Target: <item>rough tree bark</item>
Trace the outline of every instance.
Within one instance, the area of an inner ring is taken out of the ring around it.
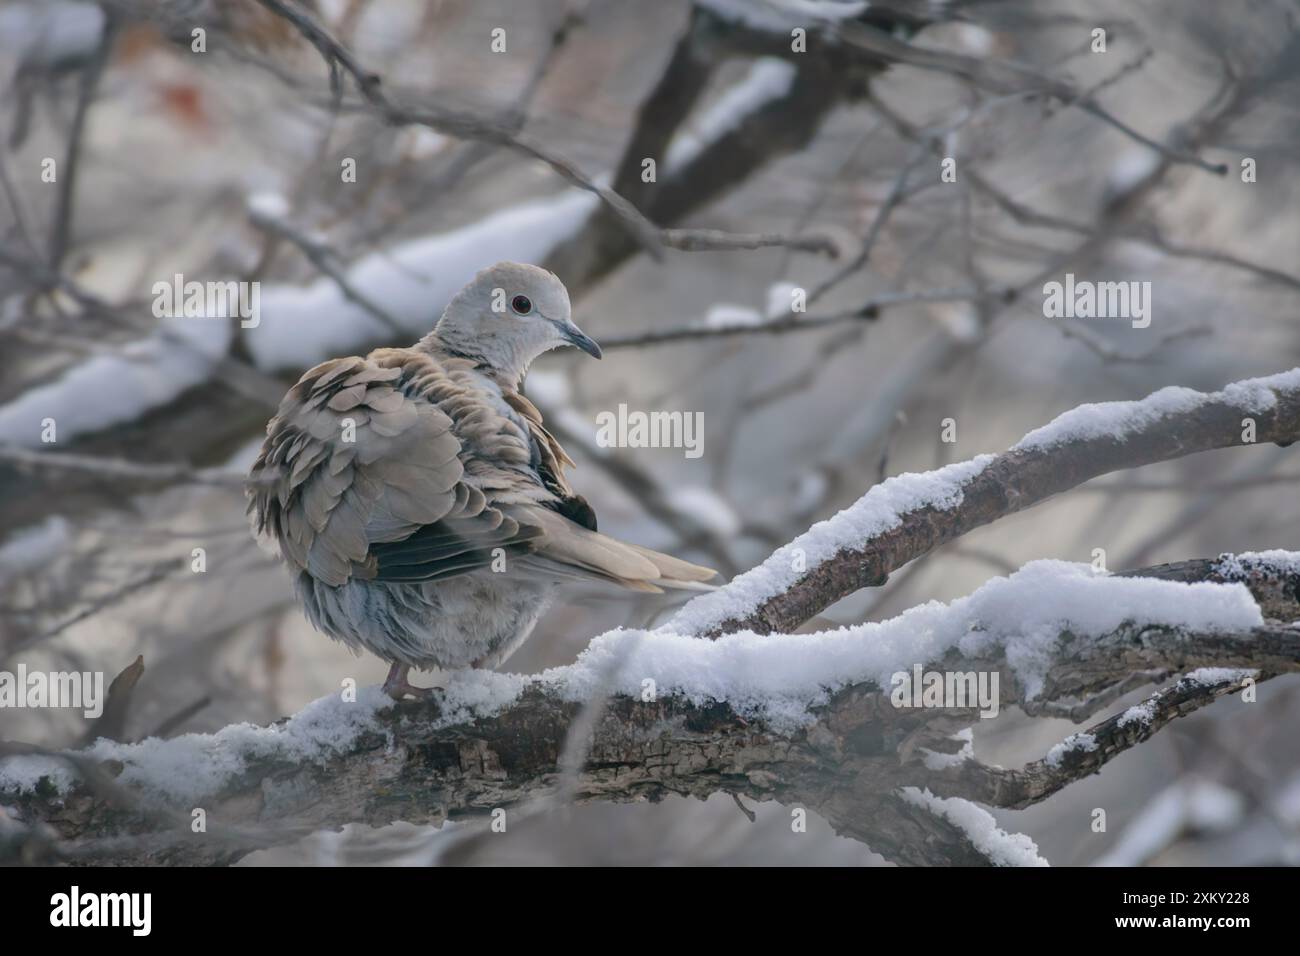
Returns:
[[[919,754],[954,752],[953,733],[978,719],[974,708],[898,709],[874,683],[856,683],[833,694],[811,727],[784,732],[744,717],[722,702],[701,706],[671,694],[649,702],[620,697],[583,704],[534,686],[493,716],[445,727],[437,704],[409,703],[388,709],[346,750],[313,764],[256,757],[207,804],[208,833],[189,834],[189,808],[142,800],[113,781],[114,771],[76,752],[66,757],[81,773],[69,793],[45,786],[4,797],[23,823],[14,842],[26,854],[145,863],[229,863],[255,847],[285,842],[312,830],[352,823],[437,822],[556,799],[629,801],[720,792],[814,809],[836,829],[901,864],[992,863],[962,829],[904,794],[902,787],[926,788],[936,797],[964,797],[1003,807],[1022,807],[1044,799],[1154,734],[1169,722],[1243,686],[1241,674],[1178,680],[1145,700],[1143,722],[1113,717],[1089,729],[1091,743],[1010,771],[966,759],[932,770]],[[1239,385],[1191,400],[1191,408],[1139,420],[1122,438],[1073,435],[1040,449],[1030,437],[1026,448],[999,456],[968,483],[962,502],[945,511],[926,507],[900,516],[900,526],[814,567],[771,606],[784,609],[768,626],[798,624],[856,587],[881,582],[880,567],[893,568],[929,548],[1110,470],[1239,443],[1242,409],[1253,406],[1259,440],[1288,444],[1300,437],[1300,394],[1289,377]],[[1092,641],[1061,633],[1041,688],[1031,695],[1005,659],[973,660],[954,652],[927,664],[941,670],[999,672],[1001,700],[1034,715],[1068,716],[1081,722],[1136,687],[1200,668],[1246,669],[1257,683],[1300,668],[1300,576],[1294,567],[1201,560],[1128,572],[1164,580],[1241,582],[1254,596],[1266,623],[1243,633],[1194,632],[1136,619]],[[716,630],[731,632],[752,625],[730,620]]]
[[[786,735],[747,720],[722,703],[700,707],[674,696],[648,702],[621,697],[611,700],[592,725],[582,768],[566,780],[565,753],[584,706],[533,687],[498,716],[444,728],[436,704],[407,702],[380,713],[373,731],[365,732],[346,752],[317,764],[256,759],[213,800],[203,801],[209,832],[190,834],[190,808],[148,804],[111,781],[116,768],[79,763],[86,777],[71,793],[38,792],[4,798],[32,828],[23,843],[38,841],[70,862],[103,860],[126,864],[227,864],[253,849],[294,840],[312,831],[355,823],[380,826],[397,821],[438,824],[566,795],[576,802],[658,800],[672,795],[702,797],[721,792],[815,810],[836,829],[900,864],[988,864],[961,830],[899,796],[900,787],[925,787],[939,797],[963,797],[1000,807],[1021,808],[1043,800],[1149,738],[1170,721],[1241,688],[1241,679],[1213,682],[1175,681],[1149,698],[1150,721],[1122,723],[1120,714],[1088,729],[1098,743],[1095,749],[1072,751],[1056,765],[1044,758],[1015,771],[986,766],[972,759],[933,771],[920,758],[921,748],[940,750],[954,731],[979,720],[975,710],[896,710],[887,691],[870,684],[850,685],[817,710],[816,726]],[[1122,683],[1134,673],[1177,673],[1204,667],[1257,669],[1259,681],[1300,669],[1300,628],[1275,622],[1241,635],[1193,634],[1135,625],[1081,647],[1066,640],[1047,677],[1047,700],[1074,700]],[[1300,617],[1300,575],[1260,574],[1244,581],[1262,606],[1290,621]],[[931,664],[946,670],[999,670],[1004,704],[1025,705],[1024,692],[1003,660],[966,660],[955,654]],[[1226,580],[1213,560],[1181,564],[1178,580]],[[1165,566],[1135,573],[1167,577]]]

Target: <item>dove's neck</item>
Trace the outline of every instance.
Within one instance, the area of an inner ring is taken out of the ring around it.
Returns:
[[[466,359],[475,362],[478,371],[506,389],[517,391],[535,355],[525,355],[514,343],[496,338],[479,336],[472,341],[463,342],[454,338],[450,341],[435,328],[417,343],[417,348],[435,355]]]

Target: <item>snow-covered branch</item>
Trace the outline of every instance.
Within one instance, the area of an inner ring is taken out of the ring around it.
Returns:
[[[1162,389],[1139,401],[1092,404],[1075,408],[1031,433],[1002,455],[984,455],[928,473],[899,475],[876,486],[847,510],[807,531],[722,591],[693,600],[673,622],[683,632],[713,635],[747,629],[765,633],[792,630],[840,599],[864,587],[880,585],[902,565],[974,529],[1044,501],[1100,475],[1169,460],[1204,451],[1257,442],[1286,446],[1300,439],[1300,368],[1269,377],[1238,382],[1210,394],[1176,386]]]
[[[1025,847],[954,798],[1016,808],[1044,799],[1185,714],[1243,685],[1300,669],[1300,556],[1285,552],[1239,555],[1112,575],[1061,562],[1037,561],[947,606],[922,604],[891,620],[812,634],[787,634],[840,596],[874,582],[934,546],[1108,471],[1240,443],[1244,418],[1253,419],[1257,440],[1288,444],[1300,436],[1300,369],[1207,393],[1168,387],[1141,401],[1080,406],[1026,436],[1008,452],[882,482],[844,512],[816,526],[722,589],[695,599],[658,631],[613,631],[595,638],[576,663],[531,677],[473,671],[454,674],[440,704],[388,707],[377,691],[323,698],[291,719],[268,727],[233,725],[217,733],[127,744],[104,740],[73,755],[16,754],[0,762],[0,794],[29,832],[61,853],[150,861],[217,862],[321,828],[351,823],[434,822],[550,799],[561,786],[576,799],[632,800],[719,792],[815,809],[841,832],[902,863],[1026,862]],[[1069,738],[1040,761],[1016,772],[976,763],[965,740],[954,755],[953,734],[1013,703],[1033,715],[1067,713],[1082,720],[1140,684],[1178,673],[1189,675],[1136,708]],[[970,676],[969,696],[930,700],[921,690],[933,674]],[[198,837],[175,835],[179,821],[199,807],[218,825]],[[576,746],[585,755],[565,784],[563,755]]]

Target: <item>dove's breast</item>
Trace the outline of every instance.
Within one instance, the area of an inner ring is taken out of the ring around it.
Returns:
[[[430,403],[449,416],[452,432],[461,443],[461,457],[468,480],[496,500],[512,502],[550,500],[553,496],[537,472],[545,461],[536,444],[533,425],[516,406],[517,393],[506,390],[490,376],[466,360],[443,358],[440,362],[428,355],[417,355],[410,363],[436,363],[441,375],[434,377],[414,377],[421,384],[410,391],[413,399]],[[528,402],[527,407],[537,414]]]
[[[367,650],[385,659],[411,665],[418,669],[453,669],[471,666],[492,667],[505,660],[527,637],[550,601],[555,584],[482,570],[452,578],[420,583],[393,583],[353,580],[339,587],[327,586],[303,572],[295,581],[296,591],[313,626],[355,650]]]

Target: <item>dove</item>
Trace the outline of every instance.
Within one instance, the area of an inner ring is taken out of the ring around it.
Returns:
[[[383,689],[394,698],[430,696],[430,689],[411,685],[409,670],[498,668],[522,645],[562,585],[594,581],[635,592],[660,592],[666,588],[707,589],[715,571],[600,533],[592,506],[570,486],[565,469],[575,466],[520,388],[529,366],[541,353],[569,345],[600,359],[600,347],[573,323],[568,292],[558,276],[535,266],[504,261],[480,272],[450,301],[432,331],[414,345],[329,360],[307,371],[283,398],[250,474],[249,509],[254,532],[275,546],[292,576],[296,596],[313,627],[357,652],[369,651],[391,664]]]

